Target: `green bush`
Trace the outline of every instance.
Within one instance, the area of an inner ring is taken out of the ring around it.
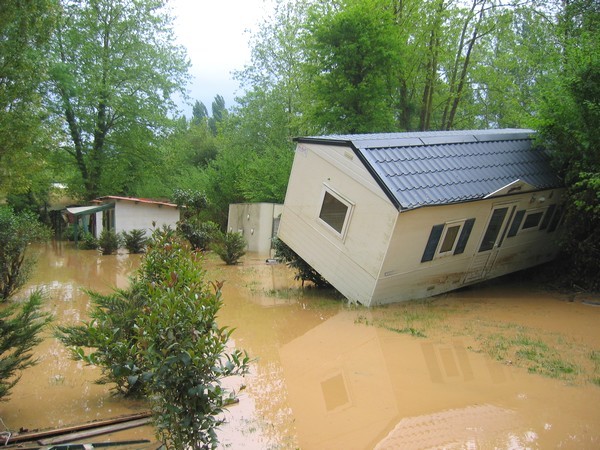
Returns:
[[[332,286],[325,279],[305,261],[280,239],[276,237],[273,240],[273,247],[275,251],[275,258],[280,260],[288,266],[296,271],[295,280],[301,280],[304,287],[304,281],[310,281],[320,288],[328,288]]]
[[[80,239],[78,243],[78,248],[85,250],[94,250],[99,248],[98,240],[94,237],[92,233],[88,232],[84,232],[83,234],[80,234]]]
[[[65,230],[63,232],[62,238],[72,242],[75,240],[75,228],[73,224],[69,224]]]
[[[19,373],[26,368],[36,364],[31,351],[41,340],[39,334],[42,329],[52,318],[47,314],[40,312],[42,297],[42,293],[36,290],[22,306],[13,304],[6,308],[0,309],[0,400],[6,400],[11,390],[20,379]]]
[[[145,249],[148,239],[146,236],[146,230],[140,229],[134,229],[129,232],[123,230],[122,236],[124,245],[130,254],[136,254],[143,253]]]
[[[10,207],[0,206],[0,302],[4,302],[25,283],[34,265],[35,261],[27,251],[29,244],[33,242],[40,242],[48,239],[50,235],[49,229],[41,224],[31,213],[24,212],[16,215]]]
[[[247,242],[243,235],[237,232],[229,232],[225,233],[220,233],[215,241],[211,246],[211,249],[228,265],[233,265],[237,264],[240,258],[245,255],[246,252]]]
[[[193,251],[188,244],[169,228],[155,231],[129,290],[116,292],[110,296],[93,294],[94,307],[91,314],[92,320],[80,326],[59,327],[58,339],[70,347],[74,358],[102,366],[103,373],[102,382],[115,382],[119,391],[127,393],[146,392],[153,401],[154,421],[159,437],[168,448],[213,448],[217,445],[216,429],[224,420],[219,415],[233,394],[221,387],[221,379],[227,376],[246,373],[249,362],[248,355],[238,350],[230,350],[227,346],[232,330],[217,324],[216,317],[223,303],[218,283],[211,286],[205,281],[201,253]]]
[[[81,360],[87,363],[99,366],[102,372],[101,378],[97,380],[98,384],[115,383],[114,388],[118,393],[129,396],[137,396],[145,393],[147,385],[146,380],[143,375],[144,361],[138,345],[134,345],[137,334],[137,319],[148,303],[147,297],[135,283],[129,290],[115,290],[112,294],[105,295],[91,291],[87,291],[91,301],[90,321],[75,326],[59,326],[57,336],[70,349],[75,360]],[[92,352],[86,353],[83,348],[94,348]]]
[[[116,234],[114,230],[103,229],[103,230],[98,241],[98,245],[101,249],[103,255],[108,255],[112,254],[116,252],[120,246],[120,237]]]
[[[201,221],[198,219],[192,218],[187,221],[183,221],[179,223],[178,229],[194,249],[203,251],[208,249],[215,238],[220,232],[217,224],[210,221]]]

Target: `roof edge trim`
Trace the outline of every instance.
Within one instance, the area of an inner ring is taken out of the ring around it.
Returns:
[[[378,172],[374,168],[372,164],[368,162],[367,158],[363,154],[353,143],[349,143],[350,147],[366,169],[371,175],[376,182],[383,191],[390,201],[395,208],[399,210],[405,209],[398,201],[398,200],[386,184],[381,178]]]

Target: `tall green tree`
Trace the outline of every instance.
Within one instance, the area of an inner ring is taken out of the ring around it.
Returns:
[[[561,74],[546,95],[539,119],[539,127],[544,145],[551,151],[556,163],[564,178],[568,189],[564,230],[565,234],[562,274],[568,274],[570,282],[592,289],[600,289],[600,135],[597,131],[600,127],[600,5],[596,2],[585,0],[574,0],[563,3],[558,19],[557,28],[562,48]]]
[[[256,34],[250,38],[252,63],[235,73],[235,77],[246,90],[245,94],[237,100],[238,105],[226,115],[219,128],[217,139],[217,156],[206,168],[198,179],[197,188],[205,191],[209,201],[207,211],[212,219],[223,226],[227,223],[228,204],[248,201],[283,202],[293,156],[293,146],[291,138],[301,134],[302,94],[300,90],[303,78],[301,67],[301,29],[306,13],[307,0],[294,0],[277,3],[273,16],[261,24]]]
[[[27,192],[32,186],[32,178],[43,168],[44,154],[51,145],[51,125],[45,120],[46,116],[41,103],[41,86],[47,75],[46,55],[48,40],[55,24],[58,0],[3,0],[0,9],[0,195],[7,192],[20,193]]]
[[[172,94],[183,89],[187,81],[188,63],[183,49],[173,44],[172,20],[165,7],[166,0],[87,0],[81,1],[63,0],[58,30],[53,37],[51,54],[52,76],[50,106],[55,114],[62,119],[64,126],[64,151],[70,156],[72,163],[77,169],[79,190],[82,196],[89,199],[108,193],[130,194],[136,189],[135,180],[140,178],[157,148],[157,141],[171,124],[167,115],[175,109]]]
[[[227,114],[227,111],[224,98],[220,95],[216,95],[211,105],[212,115],[208,120],[208,124],[214,136],[216,136],[218,132],[218,128],[219,124],[223,121]]]
[[[192,121],[198,123],[208,118],[208,111],[205,105],[201,102],[197,100],[196,100],[193,106],[192,113]]]
[[[339,133],[384,132],[396,129],[395,109],[392,99],[397,90],[397,74],[400,61],[399,38],[392,11],[381,7],[378,1],[361,0],[349,2],[342,8],[323,14],[323,8],[315,6],[308,20],[307,50],[309,55],[307,67],[310,72],[310,82],[305,86],[308,100],[305,105],[309,120],[314,124],[319,123],[321,131]]]
[[[551,10],[538,8],[534,5],[524,4],[517,8],[500,11],[495,17],[498,33],[492,33],[482,37],[483,42],[479,52],[479,63],[472,68],[472,77],[479,81],[473,92],[473,105],[468,107],[479,116],[475,124],[478,128],[493,126],[511,128],[516,127],[534,128],[543,92],[556,84],[556,77],[560,70],[561,49],[556,43],[556,25],[554,15]]]

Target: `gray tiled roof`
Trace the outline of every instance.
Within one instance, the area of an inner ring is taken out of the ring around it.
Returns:
[[[317,137],[297,138],[298,142],[324,143],[334,145],[347,145],[351,147],[397,207],[404,209],[411,209],[423,206],[447,204],[481,199],[517,180],[523,181],[541,190],[561,186],[561,182],[550,165],[547,154],[542,150],[532,146],[533,130],[511,129],[502,130],[456,131],[352,135],[334,135]]]

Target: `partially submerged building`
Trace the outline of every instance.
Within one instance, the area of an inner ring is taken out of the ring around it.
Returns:
[[[296,138],[297,146],[278,234],[281,239],[347,298],[365,305],[388,303],[431,296],[552,260],[557,254],[557,230],[562,214],[563,188],[544,151],[534,146],[532,130],[504,129],[500,130],[430,132],[326,136]]]
[[[227,230],[230,232],[237,232],[243,235],[247,243],[247,251],[252,252],[270,257],[272,248],[272,239],[276,236],[283,207],[282,204],[262,202],[263,203],[238,203],[229,205]]]
[[[129,232],[135,229],[145,230],[148,238],[155,228],[159,228],[165,225],[175,227],[180,217],[180,212],[176,204],[154,200],[129,197],[113,196],[105,196],[91,201],[92,205],[75,207],[70,207],[66,209],[68,219],[75,226],[91,233],[98,239],[103,229],[114,230],[117,234],[125,231]]]

